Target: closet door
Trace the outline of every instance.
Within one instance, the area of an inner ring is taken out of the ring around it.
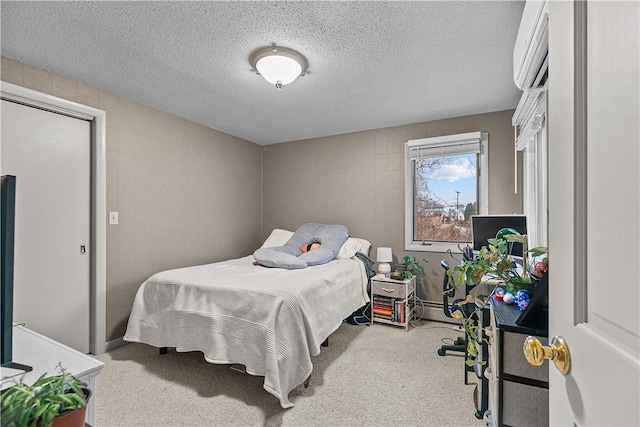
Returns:
[[[28,328],[85,353],[90,351],[90,147],[90,122],[2,100],[1,123],[1,175],[16,175],[16,211],[14,297],[14,323],[25,323]]]

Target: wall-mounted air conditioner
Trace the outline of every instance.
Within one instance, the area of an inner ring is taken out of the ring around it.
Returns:
[[[523,90],[534,88],[544,85],[547,76],[548,60],[548,12],[546,0],[527,0],[524,9],[514,49],[514,81],[517,87]]]

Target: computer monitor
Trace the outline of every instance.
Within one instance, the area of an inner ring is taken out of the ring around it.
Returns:
[[[510,228],[514,229],[523,235],[527,234],[526,215],[475,215],[471,217],[473,248],[474,251],[478,251],[484,246],[489,246],[488,239],[495,239],[498,231],[504,228]],[[509,251],[512,256],[517,257],[523,257],[523,245],[520,243],[510,243]]]

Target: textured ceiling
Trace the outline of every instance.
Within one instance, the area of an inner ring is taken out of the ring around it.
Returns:
[[[0,2],[2,56],[39,68],[260,144],[268,144],[515,108],[520,95],[512,80],[512,52],[524,3],[511,1],[391,2],[32,2]],[[309,60],[308,74],[279,91],[251,71],[248,56],[254,49],[273,43],[298,50]]]

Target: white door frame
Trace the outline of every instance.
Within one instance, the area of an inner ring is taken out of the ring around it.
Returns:
[[[3,99],[89,121],[91,125],[91,239],[90,262],[91,266],[90,315],[90,349],[91,353],[96,355],[105,352],[106,342],[106,112],[98,109],[56,97],[6,82],[0,80],[0,97]]]

